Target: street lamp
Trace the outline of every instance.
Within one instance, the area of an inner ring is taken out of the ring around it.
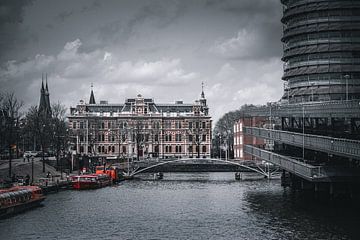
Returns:
[[[344,77],[346,81],[346,101],[350,100],[348,98],[348,80],[350,77],[351,76],[347,74],[345,75],[344,76]]]
[[[303,160],[305,163],[305,147],[304,149],[305,141],[305,107],[303,104],[302,109],[302,115],[303,119],[302,123],[303,133],[303,145],[302,154]]]
[[[219,141],[219,159],[221,159],[221,134],[220,133],[216,134],[218,135]]]

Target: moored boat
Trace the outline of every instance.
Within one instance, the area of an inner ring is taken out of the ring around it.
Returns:
[[[40,206],[41,202],[46,198],[43,194],[42,189],[36,186],[18,186],[5,189],[0,189],[0,219],[22,212],[35,207]]]
[[[72,179],[72,185],[73,189],[81,190],[84,189],[94,189],[104,187],[110,185],[112,181],[108,174],[87,174],[85,175],[81,175],[73,176]]]

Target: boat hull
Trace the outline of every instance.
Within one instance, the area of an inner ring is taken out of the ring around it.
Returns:
[[[36,199],[35,199],[22,203],[20,203],[2,208],[0,208],[0,219],[6,218],[19,213],[24,212],[33,208],[35,208],[41,206],[42,201],[46,198],[44,197],[40,197]]]

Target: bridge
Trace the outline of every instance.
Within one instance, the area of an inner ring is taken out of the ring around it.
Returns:
[[[140,161],[129,161],[123,165],[124,173],[125,176],[132,177],[141,173],[158,171],[159,168],[161,172],[174,172],[180,166],[186,166],[190,167],[196,165],[200,171],[232,171],[237,172],[244,171],[248,171],[255,172],[269,179],[271,179],[279,176],[279,169],[274,166],[270,163],[265,163],[261,161],[248,160],[242,161],[229,160],[214,158],[182,158],[164,159],[153,158]],[[181,172],[185,169],[180,169]],[[230,170],[229,167],[233,167]]]

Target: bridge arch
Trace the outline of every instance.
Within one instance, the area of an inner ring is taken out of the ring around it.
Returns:
[[[249,170],[256,172],[267,177],[270,177],[271,172],[267,172],[263,170],[260,168],[256,168],[242,164],[238,162],[234,162],[220,159],[204,159],[198,158],[200,159],[196,159],[196,161],[209,161],[225,163],[242,167]],[[155,168],[160,166],[177,162],[187,162],[194,161],[194,159],[192,158],[188,158],[184,159],[178,159],[161,162],[144,168],[139,170],[136,170],[129,174],[130,176],[134,176],[141,173],[153,168]]]

